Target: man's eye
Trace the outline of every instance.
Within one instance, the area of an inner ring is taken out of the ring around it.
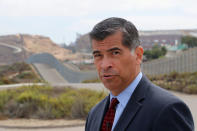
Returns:
[[[94,54],[94,58],[102,57],[101,56],[101,54]]]
[[[113,55],[117,55],[121,53],[118,51],[113,51],[112,53]]]

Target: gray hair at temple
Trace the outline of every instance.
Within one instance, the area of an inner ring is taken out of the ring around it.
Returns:
[[[134,49],[141,44],[140,43],[138,31],[135,26],[131,22],[124,19],[115,17],[111,17],[111,18],[106,19],[102,21],[95,25],[91,32],[89,34],[91,40],[94,40],[92,39],[99,41],[103,40],[107,37],[113,34],[118,31],[121,31],[123,34],[123,42],[122,40],[123,45],[127,47],[132,50],[133,49]]]

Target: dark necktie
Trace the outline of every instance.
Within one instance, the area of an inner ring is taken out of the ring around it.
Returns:
[[[111,131],[113,123],[116,110],[116,105],[120,102],[116,99],[118,98],[112,98],[109,109],[108,110],[104,118],[102,125],[101,131]]]

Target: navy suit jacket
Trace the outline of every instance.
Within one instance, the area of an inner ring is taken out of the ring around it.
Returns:
[[[144,76],[143,76],[130,99],[118,121],[113,131],[194,131],[194,124],[193,119],[191,113],[189,109],[184,102],[179,99],[167,91],[153,84]],[[90,110],[86,122],[85,131],[100,131],[103,119],[109,105],[109,95],[107,97]]]

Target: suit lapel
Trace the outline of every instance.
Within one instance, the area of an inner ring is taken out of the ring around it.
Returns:
[[[141,80],[135,90],[133,94],[127,104],[125,108],[116,125],[114,129],[114,131],[118,131],[122,130],[121,131],[125,130],[137,114],[138,112],[141,108],[143,103],[142,103],[145,98],[146,88],[147,80],[144,75]]]
[[[106,112],[109,106],[110,101],[110,97],[109,96],[105,98],[103,102],[103,104],[101,104],[98,111],[99,111],[97,114],[97,120],[95,121],[98,121],[94,123],[96,123],[95,130],[96,131],[100,131],[102,124],[103,119]]]

